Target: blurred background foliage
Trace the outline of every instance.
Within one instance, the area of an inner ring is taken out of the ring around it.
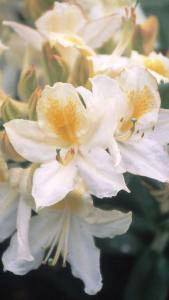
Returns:
[[[101,250],[101,267],[103,275],[103,290],[95,296],[91,297],[84,294],[82,282],[71,275],[69,266],[62,268],[61,262],[54,268],[46,266],[42,266],[39,270],[30,272],[28,275],[22,277],[16,276],[8,272],[4,273],[1,264],[1,269],[0,290],[2,299],[16,300],[39,299],[77,300],[90,299],[141,300],[165,300],[169,299],[169,185],[145,178],[126,174],[126,180],[132,193],[120,192],[116,198],[108,199],[94,199],[95,205],[101,208],[109,210],[116,209],[133,212],[133,221],[129,231],[124,235],[111,239],[96,240],[97,245]],[[160,24],[160,31],[158,39],[157,50],[166,55],[169,50],[169,0],[139,0],[146,16],[153,15],[157,16]],[[31,24],[30,17],[30,7],[39,1],[43,12],[53,4],[53,0],[24,1],[20,0],[0,0],[0,19],[16,20],[24,23]],[[161,84],[160,89],[163,108],[169,108],[169,84]],[[31,18],[36,19],[41,13],[35,5]],[[11,66],[7,71],[6,78],[9,78],[9,73],[16,77]],[[1,245],[0,252],[2,253],[10,241],[7,241]]]

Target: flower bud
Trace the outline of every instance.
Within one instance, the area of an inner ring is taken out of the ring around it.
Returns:
[[[49,84],[52,85],[56,82],[66,82],[68,77],[68,68],[66,64],[55,48],[50,46],[48,43],[46,43],[43,48],[43,53],[46,70],[47,76],[48,74]]]
[[[37,83],[36,72],[34,66],[29,66],[25,71],[25,68],[21,75],[18,86],[18,92],[19,96],[23,99],[28,99],[32,94],[36,88],[37,87]]]
[[[143,24],[139,25],[137,25],[135,31],[133,39],[133,47],[135,51],[136,49],[139,53],[147,55],[151,53],[153,51],[156,40],[158,35],[159,29],[159,24],[157,19],[155,16],[151,16],[147,18],[147,19]]]
[[[81,86],[79,85],[85,86],[89,79],[89,78],[94,76],[93,65],[92,61],[88,58],[83,56],[79,56],[79,57],[76,62],[73,72],[73,73],[69,81],[76,86]]]
[[[0,138],[0,142],[1,150],[3,155],[6,160],[13,160],[19,162],[25,161],[23,160],[25,159],[21,157],[15,150],[10,142],[8,137],[5,131],[2,131],[1,134]]]
[[[41,16],[44,12],[52,7],[55,1],[56,0],[25,0],[26,2],[26,10],[32,19],[35,20]]]
[[[4,123],[9,121],[13,119],[19,119],[19,118],[23,119],[27,119],[28,115],[28,108],[26,103],[21,102],[14,100],[9,97],[7,97],[5,101],[2,103],[1,110],[1,118]]]
[[[0,152],[0,182],[4,182],[8,180],[8,168],[6,163],[4,159],[2,154]]]
[[[36,121],[37,119],[37,115],[36,108],[39,97],[40,98],[42,91],[40,87],[37,87],[29,99],[28,104],[28,115],[30,120],[32,120]]]

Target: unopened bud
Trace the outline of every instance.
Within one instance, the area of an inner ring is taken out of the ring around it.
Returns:
[[[9,121],[13,119],[27,119],[28,117],[28,107],[26,103],[21,102],[14,100],[9,97],[3,103],[1,107],[1,118],[4,123]]]
[[[4,182],[8,180],[8,169],[7,165],[5,161],[2,153],[0,153],[0,182]]]
[[[77,61],[74,68],[73,73],[69,81],[70,82],[76,86],[81,86],[79,85],[85,86],[89,79],[90,78],[94,76],[93,63],[91,59],[83,56],[80,56],[77,60]]]
[[[36,89],[37,85],[36,71],[34,66],[29,66],[27,69],[22,72],[19,82],[18,87],[18,92],[19,96],[23,99],[27,99],[31,96],[35,89]]]
[[[4,102],[8,100],[10,97],[5,94],[1,89],[0,92],[0,119],[1,117],[1,108]]]
[[[52,85],[56,82],[66,82],[68,77],[68,68],[66,64],[55,48],[50,46],[48,43],[46,43],[43,48],[43,53],[46,70],[47,76],[48,74],[49,84]]]
[[[15,150],[10,142],[8,137],[5,131],[4,131],[2,132],[1,133],[0,142],[1,150],[3,155],[6,160],[13,160],[17,162],[21,162],[26,160],[18,154]]]
[[[142,54],[147,55],[151,53],[153,51],[156,40],[158,35],[159,29],[159,24],[158,20],[155,16],[151,16],[147,18],[147,19],[143,24],[139,25],[136,26],[135,32],[133,38],[133,46],[134,50],[135,50]]]
[[[36,121],[37,119],[37,113],[36,109],[38,101],[38,100],[41,96],[42,91],[40,87],[37,87],[35,91],[33,93],[29,99],[28,104],[28,115],[30,120],[32,120]]]
[[[26,4],[26,10],[31,18],[34,20],[35,20],[41,16],[45,11],[51,8],[52,8],[53,4],[54,4],[55,0],[25,0]]]

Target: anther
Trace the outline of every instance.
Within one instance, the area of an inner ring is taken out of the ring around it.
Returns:
[[[144,135],[144,131],[141,136],[141,138],[143,138],[145,134]]]

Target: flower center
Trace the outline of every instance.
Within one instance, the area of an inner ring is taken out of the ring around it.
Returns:
[[[62,214],[61,224],[60,228],[60,232],[55,236],[50,246],[50,248],[45,258],[44,263],[48,263],[53,266],[57,263],[61,253],[62,251],[63,257],[63,266],[65,265],[67,257],[68,247],[67,242],[68,244],[69,225],[70,221],[70,217],[72,213],[76,213],[82,208],[83,190],[83,189],[80,185],[77,189],[72,192],[69,193],[65,198],[65,199],[54,205],[49,209],[53,210],[57,210],[56,211],[60,210]],[[56,250],[54,255],[52,258],[52,253],[55,248],[56,246]]]
[[[146,85],[142,90],[133,90],[128,93],[128,101],[131,114],[127,118],[123,118],[120,120],[121,126],[120,124],[119,132],[117,135],[117,139],[120,141],[128,140],[134,132],[138,120],[143,117],[146,113],[151,112],[154,107],[154,97],[150,90]],[[144,136],[142,132],[142,137]]]
[[[61,140],[63,142],[67,144],[68,145],[76,145],[79,143],[77,133],[81,126],[83,115],[78,109],[78,105],[73,99],[69,99],[66,103],[49,98],[49,104],[48,108],[46,112],[46,116],[48,123],[52,129],[58,136]]]

